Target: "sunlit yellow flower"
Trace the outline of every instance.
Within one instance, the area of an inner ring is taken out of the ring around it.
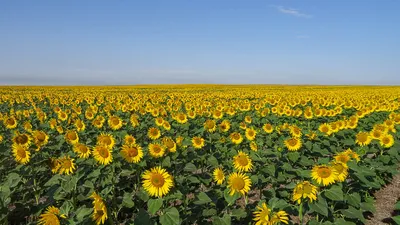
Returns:
[[[175,142],[172,138],[168,137],[164,137],[166,138],[163,138],[163,144],[167,149],[170,152],[176,152],[176,150],[177,146]]]
[[[332,163],[331,167],[337,172],[337,176],[336,180],[340,182],[344,182],[348,175],[348,167],[345,163],[339,162],[332,162]]]
[[[241,151],[239,151],[237,155],[233,157],[233,164],[234,168],[241,172],[246,172],[251,171],[253,166],[251,158],[245,153]]]
[[[389,148],[393,146],[394,144],[394,139],[392,135],[390,134],[384,134],[384,135],[380,137],[380,142],[379,142],[381,146],[383,146],[385,148]]]
[[[57,207],[51,206],[49,206],[44,213],[42,213],[39,217],[38,225],[60,225],[60,218],[66,218],[66,216],[65,215],[60,213],[60,211]]]
[[[106,133],[101,133],[101,134],[97,136],[97,145],[101,145],[106,147],[107,148],[111,149],[113,148],[115,144],[115,140],[112,134]]]
[[[80,143],[78,143],[73,146],[73,151],[78,154],[79,157],[82,158],[88,158],[90,156],[91,152],[89,148],[89,147],[84,144]]]
[[[171,128],[171,126],[169,122],[168,121],[164,121],[163,124],[163,128],[166,130],[170,130]]]
[[[35,145],[37,146],[37,149],[39,149],[43,146],[44,146],[48,143],[49,137],[44,131],[41,131],[38,130],[34,131],[32,135],[33,135]]]
[[[284,141],[284,143],[286,147],[289,151],[297,151],[301,148],[302,144],[301,139],[294,137],[287,139]]]
[[[111,116],[110,118],[109,116],[108,123],[109,127],[113,130],[117,130],[121,128],[123,124],[123,121],[117,116]]]
[[[252,128],[247,128],[245,132],[245,135],[248,140],[253,141],[255,139],[257,132]]]
[[[86,127],[84,122],[82,120],[78,119],[79,120],[76,120],[74,124],[77,131],[80,132],[84,131]]]
[[[337,154],[334,157],[337,162],[339,162],[347,164],[347,163],[351,158],[347,152],[341,152]]]
[[[337,179],[338,175],[338,172],[331,167],[329,166],[321,165],[318,165],[314,166],[311,173],[312,179],[313,179],[319,184],[323,184],[323,186],[327,186],[334,183]]]
[[[209,132],[214,132],[216,129],[216,124],[214,120],[207,120],[204,124],[204,128]]]
[[[215,170],[214,168],[213,174],[213,178],[215,182],[217,182],[218,185],[220,185],[224,182],[225,178],[225,176],[222,168],[216,168]]]
[[[154,127],[152,127],[148,129],[148,137],[153,140],[154,140],[158,139],[161,135],[161,133],[159,129]]]
[[[72,159],[68,156],[66,156],[59,159],[60,167],[58,172],[60,173],[58,174],[66,174],[68,175],[73,173],[73,172],[76,168],[74,163],[74,159]]]
[[[308,181],[304,181],[302,182],[297,184],[293,191],[292,201],[297,201],[297,202],[299,205],[302,201],[302,199],[306,199],[308,198],[310,202],[311,202],[317,199],[317,187],[313,185],[309,182]]]
[[[251,187],[251,181],[249,177],[245,174],[238,172],[234,172],[230,174],[227,179],[228,183],[228,189],[230,190],[230,194],[231,196],[235,194],[236,193],[240,193],[238,194],[244,195],[249,192],[249,191]]]
[[[256,142],[255,141],[251,141],[253,142],[250,142],[250,149],[253,151],[257,152],[258,151],[258,147]]]
[[[192,140],[192,144],[195,149],[199,149],[203,148],[205,144],[205,140],[201,137],[193,137]]]
[[[186,114],[182,113],[179,113],[176,117],[176,121],[181,124],[183,124],[187,122],[188,120]]]
[[[161,197],[162,197],[169,193],[170,189],[174,186],[172,177],[166,170],[161,168],[162,167],[155,167],[153,168],[145,171],[142,175],[142,179],[143,179],[142,183],[144,188],[150,196]]]
[[[359,132],[356,136],[356,141],[355,141],[358,145],[362,146],[366,146],[366,145],[370,144],[371,140],[372,140],[368,132]]]
[[[223,132],[225,132],[229,131],[229,130],[231,126],[229,121],[227,120],[222,121],[219,125],[219,129]]]
[[[16,132],[14,138],[13,136],[13,140],[12,140],[14,144],[20,145],[25,147],[29,147],[31,143],[31,138],[28,134]]]
[[[236,144],[240,144],[243,140],[243,138],[240,133],[236,132],[234,132],[230,134],[230,138],[232,142],[232,143]]]
[[[332,133],[332,129],[330,125],[326,123],[322,124],[321,124],[318,129],[318,130],[326,135],[330,135]]]
[[[263,125],[263,130],[267,133],[272,133],[273,131],[273,126],[270,124],[268,123]]]
[[[131,145],[123,145],[120,153],[125,160],[130,163],[137,163],[141,160],[143,156],[143,152],[141,147],[139,145],[133,144]]]
[[[12,149],[15,160],[19,163],[23,164],[27,164],[30,160],[30,153],[27,148],[27,147],[20,145],[14,143],[13,145],[12,143]]]
[[[93,156],[97,162],[101,163],[99,164],[107,165],[111,163],[113,158],[112,155],[112,150],[107,147],[103,145],[98,145],[93,148]]]
[[[94,193],[90,196],[93,200],[93,209],[92,220],[96,222],[96,225],[104,224],[108,217],[107,209],[104,201],[97,193],[93,192]]]
[[[77,131],[71,130],[70,130],[66,132],[65,136],[65,140],[69,143],[73,145],[79,142],[79,137],[77,133],[75,132]]]
[[[158,158],[163,156],[165,152],[165,147],[157,143],[150,143],[148,147],[150,155],[155,158]]]

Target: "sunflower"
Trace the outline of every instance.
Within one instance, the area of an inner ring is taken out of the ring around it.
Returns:
[[[338,174],[337,171],[332,168],[332,167],[324,165],[317,165],[313,167],[311,174],[312,178],[319,184],[324,184],[322,185],[327,186],[334,183],[337,179]]]
[[[234,172],[230,174],[227,179],[228,181],[228,187],[230,190],[230,194],[231,196],[235,194],[236,193],[240,193],[238,194],[245,195],[250,189],[251,185],[251,181],[249,177],[245,174],[239,172]]]
[[[68,156],[66,156],[64,157],[59,159],[60,167],[58,172],[60,173],[58,174],[65,174],[69,175],[71,172],[71,175],[76,168],[74,163],[74,159],[72,159]]]
[[[73,151],[78,154],[79,157],[82,158],[88,158],[91,152],[90,151],[89,147],[84,144],[80,143],[78,143],[73,146]]]
[[[4,139],[2,135],[0,135],[0,143],[2,143]]]
[[[60,225],[60,221],[59,218],[66,218],[66,216],[65,215],[60,213],[60,211],[57,207],[51,206],[49,206],[44,213],[42,213],[39,217],[38,225]]]
[[[227,120],[222,121],[219,125],[219,129],[223,132],[227,132],[230,128],[231,126],[229,121]]]
[[[344,152],[353,159],[355,159],[358,163],[360,160],[359,155],[355,152],[350,149],[348,149]]]
[[[240,133],[236,132],[234,132],[230,134],[230,138],[232,142],[232,143],[236,144],[240,144],[243,140],[243,138]]]
[[[319,131],[327,135],[330,135],[332,133],[332,129],[330,125],[326,123],[324,123],[320,125],[318,129]]]
[[[155,122],[156,126],[163,126],[164,120],[162,117],[157,117],[156,119],[155,117]]]
[[[387,134],[383,135],[380,139],[380,145],[384,147],[385,148],[389,148],[393,146],[394,144],[394,137],[390,134]]]
[[[257,152],[258,151],[258,147],[256,142],[255,141],[251,141],[250,144],[250,149],[253,151]]]
[[[284,141],[284,143],[286,147],[289,151],[297,151],[301,148],[302,144],[301,139],[295,137],[291,137],[293,138],[290,138]]]
[[[103,145],[98,145],[93,148],[93,155],[96,161],[98,161],[100,164],[107,165],[111,163],[113,158],[112,155],[112,150]]]
[[[66,112],[61,111],[56,115],[58,115],[58,119],[62,121],[66,121],[68,118],[68,116]]]
[[[233,157],[233,164],[234,168],[241,172],[246,172],[251,171],[253,166],[251,158],[245,153],[241,151],[239,151],[237,155]]]
[[[263,130],[267,133],[272,133],[273,131],[274,130],[272,125],[268,123],[267,123],[263,125]]]
[[[280,210],[282,211],[278,211],[278,212],[273,214],[271,220],[271,224],[274,224],[282,222],[283,223],[288,224],[289,219],[288,214],[284,211]]]
[[[292,200],[295,201],[299,204],[301,203],[302,199],[304,199],[308,198],[310,202],[311,202],[317,199],[317,187],[313,185],[309,182],[308,181],[304,181],[302,182],[297,184],[294,189],[293,192]]]
[[[247,129],[247,124],[244,122],[240,122],[239,127],[240,129],[245,130]]]
[[[66,132],[65,137],[66,141],[71,144],[73,145],[79,142],[79,137],[77,133],[75,132],[77,131],[71,130],[70,130]]]
[[[169,122],[168,121],[164,121],[163,124],[163,128],[166,130],[170,130],[171,128],[171,126]]]
[[[107,210],[107,209],[103,200],[97,193],[93,192],[91,196],[90,196],[93,200],[93,209],[92,220],[96,222],[96,225],[104,224],[108,217]]]
[[[26,122],[25,122],[23,126],[26,131],[31,132],[33,127],[32,126],[30,122],[28,121]]]
[[[245,135],[248,140],[253,141],[255,139],[257,132],[252,128],[247,128],[245,132]]]
[[[148,137],[153,140],[154,140],[158,139],[161,135],[161,133],[159,129],[154,127],[152,127],[148,129]]]
[[[176,121],[181,124],[185,124],[188,120],[186,114],[182,113],[179,113],[176,117]]]
[[[16,128],[18,123],[15,117],[13,116],[11,116],[3,120],[3,122],[7,129],[12,129]]]
[[[101,145],[106,147],[107,148],[111,149],[113,148],[115,144],[115,140],[112,134],[106,133],[101,133],[101,134],[97,136],[97,145]]]
[[[266,204],[267,203],[262,203],[261,207],[259,206],[257,206],[257,210],[253,213],[254,215],[254,219],[252,220],[257,221],[255,224],[256,225],[268,225],[272,224],[270,220],[271,219],[270,216],[271,211]]]
[[[127,145],[132,145],[136,144],[136,140],[134,136],[130,135],[125,135],[124,140],[124,144]]]
[[[333,162],[332,161],[331,166],[338,174],[336,180],[340,182],[344,182],[348,175],[348,167],[345,163],[339,162]]]
[[[166,138],[163,138],[163,144],[167,149],[170,152],[176,152],[176,148],[177,146],[175,142],[172,138],[168,137],[164,137]]]
[[[347,164],[347,162],[351,159],[348,153],[346,152],[342,152],[337,154],[334,156],[334,158],[336,162],[340,162],[346,164]]]
[[[373,129],[370,133],[371,138],[376,140],[380,140],[381,136],[383,135],[382,131],[377,129]]]
[[[43,131],[42,131],[37,130],[33,132],[34,142],[38,149],[40,149],[40,148],[48,143],[49,136]]]
[[[293,136],[297,138],[300,138],[302,136],[302,132],[300,128],[296,126],[291,126],[289,130],[290,134]]]
[[[52,173],[57,173],[61,165],[60,166],[60,162],[59,159],[55,158],[49,158],[48,163],[48,164],[50,168]]]
[[[371,140],[372,140],[368,132],[359,132],[356,136],[356,141],[355,141],[358,145],[362,146],[366,146],[366,145],[370,144]]]
[[[84,131],[86,127],[83,121],[79,119],[77,120],[76,120],[74,124],[76,129],[77,129],[78,132],[80,132]]]
[[[117,116],[112,116],[108,118],[108,123],[109,127],[113,130],[117,130],[121,128],[123,124],[123,121]]]
[[[224,182],[225,178],[224,172],[222,168],[216,168],[215,170],[214,168],[213,175],[214,181],[217,182],[218,185],[220,185]]]
[[[169,193],[170,189],[174,186],[172,177],[166,170],[161,168],[162,167],[155,167],[153,168],[145,171],[142,175],[142,179],[143,179],[142,183],[144,188],[150,196],[161,197]]]
[[[137,163],[141,160],[143,156],[143,152],[141,147],[138,145],[135,144],[131,145],[123,145],[121,150],[120,153],[125,160],[130,163]]]
[[[24,146],[25,147],[29,147],[31,143],[31,138],[28,134],[16,132],[15,136],[13,138],[12,142],[18,145]]]
[[[214,120],[208,120],[204,123],[204,127],[209,133],[210,131],[210,133],[215,131],[216,129],[216,124]]]
[[[193,137],[192,140],[192,144],[195,149],[202,149],[200,148],[204,147],[205,143],[205,140],[201,137]]]
[[[14,143],[13,145],[12,143],[12,149],[15,160],[19,163],[23,164],[27,164],[30,160],[30,153],[27,148],[27,147],[20,145]]]
[[[245,122],[249,124],[252,122],[252,118],[249,116],[245,116]]]
[[[155,158],[158,158],[163,156],[165,152],[165,147],[157,143],[150,143],[148,147],[150,155]]]
[[[213,118],[216,119],[221,119],[223,117],[223,113],[220,111],[221,110],[215,109],[213,113]]]

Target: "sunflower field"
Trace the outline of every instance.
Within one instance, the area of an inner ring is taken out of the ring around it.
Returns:
[[[0,87],[0,224],[41,224],[45,225],[72,224],[159,224],[163,225],[194,224],[211,224],[218,225],[241,224],[271,225],[278,224],[307,224],[342,225],[363,224],[374,212],[374,193],[388,183],[398,171],[400,158],[400,87],[245,85],[230,86],[220,85],[160,85],[156,86],[81,87]]]

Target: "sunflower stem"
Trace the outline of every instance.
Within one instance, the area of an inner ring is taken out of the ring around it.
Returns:
[[[299,216],[300,224],[303,225],[303,202],[301,202],[299,206]]]

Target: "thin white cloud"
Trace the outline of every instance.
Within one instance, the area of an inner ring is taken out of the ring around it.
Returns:
[[[278,9],[279,12],[290,15],[298,17],[311,18],[312,16],[313,15],[303,13],[296,9],[290,8],[286,8],[282,6],[273,6]]]

